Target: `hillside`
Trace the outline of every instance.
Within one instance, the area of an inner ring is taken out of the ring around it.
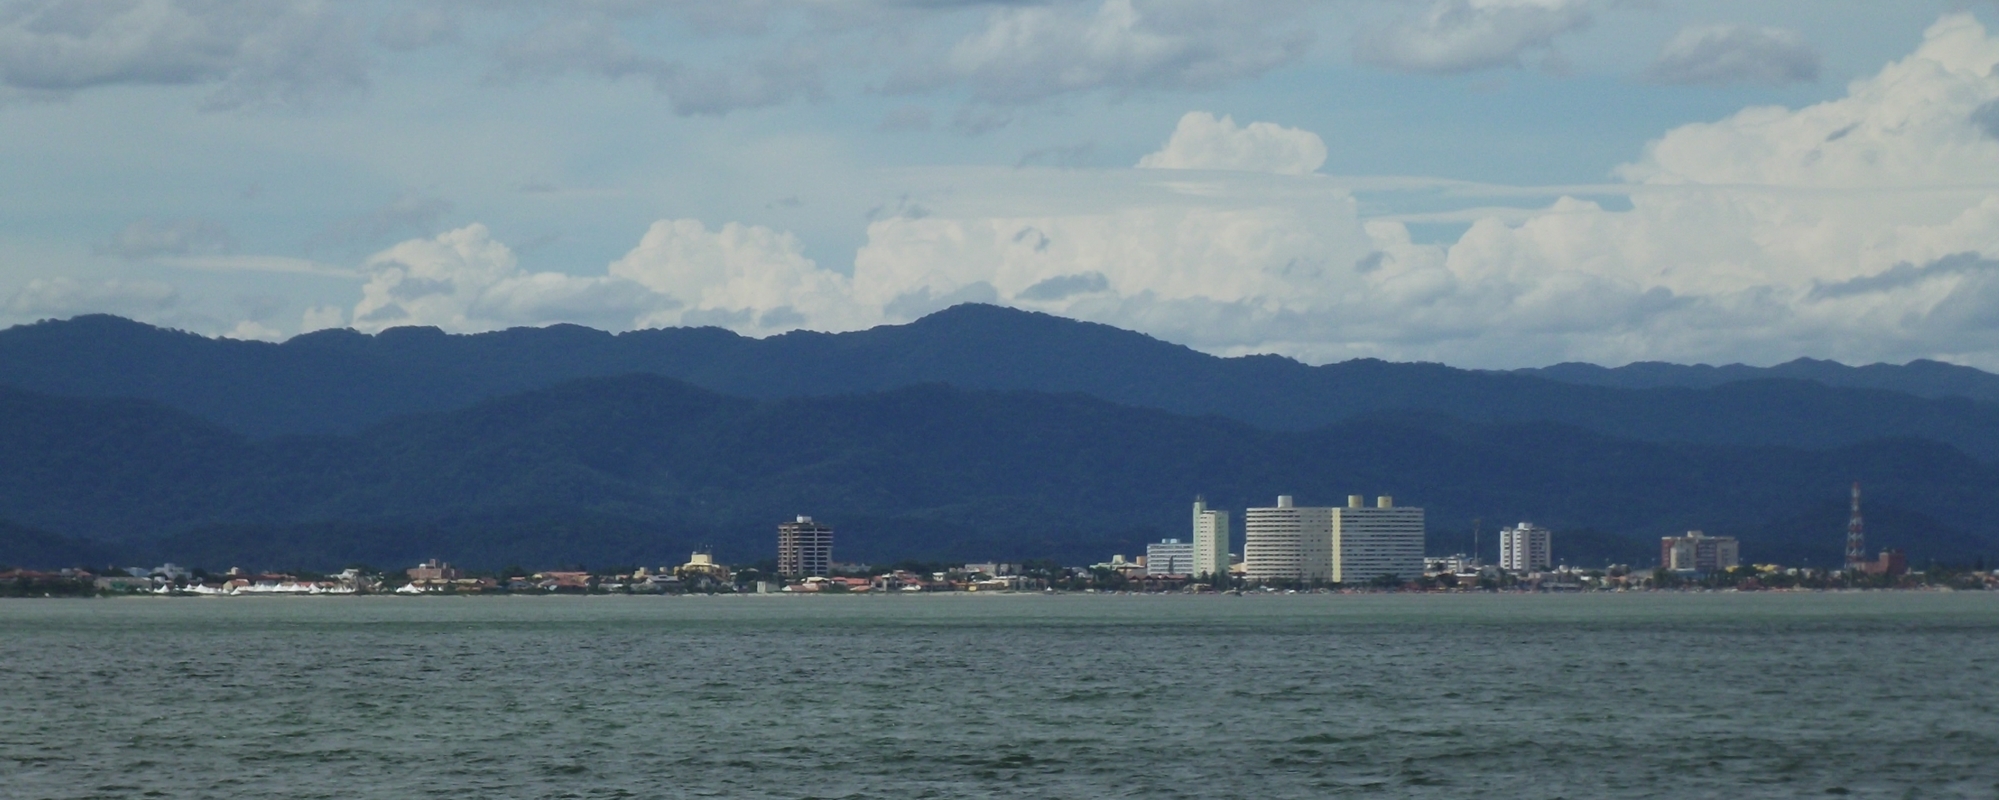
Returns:
[[[63,536],[87,537],[134,559],[168,558],[207,566],[336,567],[357,561],[391,565],[435,555],[470,565],[668,562],[708,543],[725,559],[754,560],[770,552],[775,522],[805,512],[837,526],[842,559],[1056,557],[1075,564],[1138,550],[1146,540],[1184,534],[1187,504],[1197,493],[1234,510],[1289,492],[1305,503],[1335,503],[1350,493],[1389,494],[1428,509],[1436,549],[1452,549],[1481,517],[1487,528],[1526,518],[1557,528],[1605,531],[1586,548],[1598,557],[1640,560],[1655,550],[1645,537],[1692,528],[1744,536],[1746,557],[1826,565],[1838,558],[1845,484],[1858,477],[1884,525],[1872,542],[1907,547],[1915,558],[1965,560],[1998,552],[1987,521],[1999,517],[1999,472],[1943,444],[1894,438],[1826,450],[1646,443],[1548,423],[1478,424],[1430,414],[1380,414],[1305,432],[1273,432],[1218,417],[1191,417],[1117,405],[1080,394],[972,391],[932,384],[878,393],[759,401],[725,396],[664,377],[634,375],[580,380],[444,412],[396,419],[353,435],[255,439],[143,400],[82,400],[0,390],[0,503],[16,521]]]
[[[1117,328],[992,306],[965,305],[911,323],[842,334],[796,332],[757,341],[714,328],[644,330],[615,335],[571,325],[454,336],[429,328],[397,328],[371,337],[347,330],[320,331],[279,344],[210,339],[99,315],[0,330],[0,385],[54,395],[145,398],[250,435],[349,434],[403,415],[461,409],[488,398],[545,388],[570,380],[637,373],[662,375],[732,396],[771,399],[878,392],[935,382],[970,389],[1081,393],[1115,403],[1192,415],[1216,415],[1270,430],[1303,431],[1383,412],[1430,412],[1482,423],[1554,422],[1618,438],[1662,442],[1831,448],[1898,436],[1942,441],[1986,461],[1999,461],[1999,403],[1764,376],[1702,387],[1623,388],[1420,364],[1359,360],[1315,367],[1273,356],[1218,358]]]

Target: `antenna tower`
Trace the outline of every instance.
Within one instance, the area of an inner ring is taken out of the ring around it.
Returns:
[[[1856,481],[1852,486],[1851,515],[1847,530],[1845,566],[1848,571],[1859,571],[1864,569],[1866,565],[1864,526],[1860,505],[1860,484]]]

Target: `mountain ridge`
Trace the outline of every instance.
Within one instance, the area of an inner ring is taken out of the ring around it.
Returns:
[[[393,564],[434,556],[485,567],[513,563],[666,563],[703,544],[730,561],[765,557],[778,520],[809,512],[839,528],[844,559],[1057,557],[1084,564],[1184,531],[1187,504],[1196,493],[1227,509],[1266,504],[1279,492],[1316,504],[1338,503],[1347,493],[1388,494],[1428,509],[1434,549],[1459,549],[1473,517],[1607,531],[1599,555],[1636,561],[1657,550],[1645,538],[1691,528],[1743,536],[1745,557],[1832,565],[1843,541],[1839,497],[1856,476],[1869,485],[1870,508],[1911,528],[1877,533],[1875,546],[1906,546],[1914,557],[1967,561],[1999,551],[1984,522],[1999,514],[1999,471],[1946,445],[1919,439],[1884,439],[1830,450],[1661,444],[1617,439],[1549,422],[1486,424],[1425,412],[1386,413],[1303,432],[1274,432],[1216,416],[1192,417],[1114,404],[1087,395],[975,390],[930,383],[878,393],[760,400],[726,396],[659,375],[580,379],[451,411],[400,417],[353,435],[256,439],[145,400],[62,398],[0,388],[0,504],[17,523],[121,552],[209,566],[335,567],[354,562]]]
[[[1112,402],[1194,416],[1214,414],[1272,430],[1305,430],[1382,411],[1429,410],[1480,422],[1553,421],[1617,437],[1663,442],[1834,447],[1885,437],[1916,436],[1950,444],[1987,461],[1999,461],[1999,404],[1769,376],[1708,385],[1620,388],[1519,374],[1362,359],[1314,367],[1277,356],[1219,358],[1130,331],[996,306],[958,305],[910,323],[839,334],[800,331],[754,340],[715,328],[666,328],[612,334],[569,324],[456,336],[431,328],[393,328],[372,336],[343,329],[308,333],[279,344],[209,339],[100,315],[0,330],[0,384],[48,394],[147,398],[255,436],[354,432],[395,417],[467,407],[484,399],[543,388],[574,379],[634,373],[664,374],[720,393],[762,399],[875,392],[931,382],[976,389],[1080,392]]]

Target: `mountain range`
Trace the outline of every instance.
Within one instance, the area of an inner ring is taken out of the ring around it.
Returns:
[[[757,341],[715,329],[667,329],[615,335],[571,326],[452,336],[432,329],[315,332],[278,344],[211,339],[99,315],[0,330],[0,563],[166,558],[211,566],[324,567],[441,557],[477,566],[675,562],[702,545],[733,561],[767,557],[777,521],[806,513],[836,524],[842,559],[1055,557],[1084,564],[1182,531],[1194,495],[1237,509],[1291,493],[1307,503],[1336,503],[1349,494],[1391,494],[1428,510],[1433,553],[1472,547],[1472,529],[1531,519],[1559,530],[1557,553],[1573,563],[1650,563],[1659,535],[1695,528],[1742,537],[1747,557],[1828,566],[1838,561],[1847,482],[1866,483],[1875,544],[1906,547],[1914,558],[1966,561],[1999,553],[1999,406],[1974,392],[1983,378],[1919,362],[1904,367],[1822,368],[1834,377],[1864,370],[1869,385],[1747,368],[1688,368],[1714,384],[1624,387],[1568,364],[1547,371],[1597,377],[1589,384],[1531,372],[1498,373],[1366,360],[1314,367],[1272,356],[1218,358],[1114,328],[990,306],[960,306],[905,325],[844,334],[794,333]],[[1959,375],[1955,394],[1935,375]]]

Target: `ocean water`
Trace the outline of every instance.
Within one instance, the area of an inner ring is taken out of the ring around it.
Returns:
[[[757,798],[1434,797],[1999,797],[1999,594],[1788,594],[1184,597],[1111,596],[346,598],[32,600],[0,602],[0,796],[11,798],[753,797]]]

